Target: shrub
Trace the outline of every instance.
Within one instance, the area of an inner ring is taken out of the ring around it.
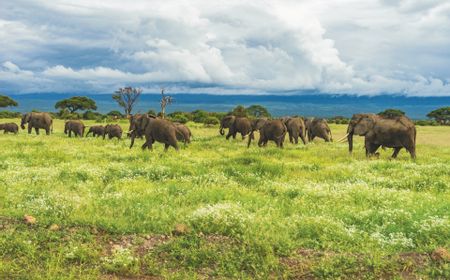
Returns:
[[[188,122],[190,120],[183,114],[179,114],[177,115],[173,115],[168,118],[172,121],[175,122],[183,123],[183,124]]]
[[[19,118],[21,117],[21,113],[17,112],[5,111],[0,111],[0,118]]]
[[[208,116],[209,116],[208,112],[201,110],[197,110],[192,112],[193,120],[194,122],[203,123]]]
[[[204,124],[209,125],[215,125],[219,124],[220,120],[219,122],[219,119],[213,116],[211,116],[207,117],[204,121]]]

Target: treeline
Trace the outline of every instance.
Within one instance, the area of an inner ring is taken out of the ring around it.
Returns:
[[[95,111],[97,107],[94,100],[84,96],[76,96],[58,101],[55,105],[55,109],[60,109],[56,112],[50,112],[53,118],[62,119],[73,119],[94,120],[97,122],[106,122],[114,120],[127,118],[132,112],[134,106],[143,90],[129,87],[121,88],[113,94],[112,98],[117,102],[118,106],[123,108],[124,113],[114,110],[104,114]],[[186,123],[190,121],[210,125],[217,125],[224,116],[229,115],[233,115],[238,117],[259,118],[263,117],[270,118],[273,117],[266,108],[260,105],[253,105],[246,107],[239,105],[228,112],[209,112],[202,110],[197,110],[190,112],[185,112],[177,111],[167,114],[164,113],[167,106],[175,102],[174,98],[165,94],[163,89],[161,93],[161,109],[159,113],[152,109],[146,112],[153,115],[168,119],[175,122]],[[432,126],[443,125],[450,125],[450,107],[443,107],[432,111],[427,114],[428,120],[418,120],[414,121],[416,125],[428,125]],[[18,103],[9,97],[4,95],[0,95],[0,108],[18,106]],[[397,109],[388,109],[377,114],[387,117],[396,117],[405,115],[405,112]],[[326,118],[329,123],[342,124],[349,124],[350,118],[342,116],[334,116],[336,117]],[[6,111],[0,111],[0,118],[19,118],[21,113]]]

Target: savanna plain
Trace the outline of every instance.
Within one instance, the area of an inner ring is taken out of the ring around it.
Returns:
[[[0,135],[0,279],[269,279],[333,279],[337,278],[356,279],[449,279],[450,221],[450,127],[417,127],[417,158],[414,162],[404,149],[396,160],[389,160],[392,150],[380,151],[380,158],[365,159],[362,137],[357,137],[353,155],[349,155],[346,143],[328,143],[318,140],[306,145],[285,143],[285,149],[278,149],[272,142],[265,148],[258,148],[255,142],[249,149],[241,138],[227,141],[218,132],[218,127],[205,127],[201,124],[187,123],[194,135],[190,145],[164,152],[162,144],[155,143],[153,151],[141,151],[141,139],[129,150],[129,139],[69,138],[63,134],[63,121],[55,120],[53,135],[28,135],[24,129],[17,135]],[[330,125],[335,140],[342,137],[347,129],[345,125]],[[124,131],[128,130],[127,121],[121,121]]]

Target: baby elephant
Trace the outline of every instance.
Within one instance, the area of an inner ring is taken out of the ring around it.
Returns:
[[[4,134],[7,134],[9,132],[16,134],[18,133],[18,129],[19,129],[18,125],[14,123],[3,123],[5,124],[0,124],[0,130],[4,130]]]
[[[176,122],[172,123],[175,125],[176,129],[176,136],[178,141],[181,141],[186,145],[191,142],[190,138],[192,137],[192,134],[190,130],[186,125]]]
[[[70,138],[72,136],[72,132],[74,133],[75,137],[83,137],[85,129],[85,127],[84,123],[78,120],[70,120],[65,123],[65,127],[64,132],[66,135],[67,133]]]
[[[91,126],[88,131],[86,135],[86,138],[91,132],[93,136],[94,137],[103,136],[105,129],[105,127],[101,125],[97,125],[99,126]]]
[[[111,139],[115,137],[119,139],[120,140],[122,136],[122,128],[117,124],[109,124],[105,126],[103,135],[103,139],[105,139],[106,135],[108,135],[108,138]]]

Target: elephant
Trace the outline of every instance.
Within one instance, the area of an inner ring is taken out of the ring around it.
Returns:
[[[287,128],[283,121],[278,119],[279,120],[267,120],[262,126],[259,130],[260,136],[258,143],[258,147],[266,146],[268,141],[270,140],[274,141],[279,148],[283,148],[284,139],[287,132]],[[252,131],[248,141],[247,147],[250,147],[251,141],[254,137],[253,136],[254,131]]]
[[[316,136],[325,140],[325,142],[333,142],[332,135],[331,131],[326,120],[321,118],[313,118],[311,119],[307,119],[305,124],[308,137],[308,141],[311,142],[313,141]]]
[[[302,118],[296,117],[293,118],[285,118],[284,121],[285,125],[286,125],[289,136],[289,139],[291,143],[299,144],[298,143],[298,138],[300,137],[304,145],[306,142],[305,137],[306,133],[306,129],[305,124]]]
[[[97,125],[99,126],[91,126],[86,134],[86,138],[90,133],[92,133],[93,137],[103,136],[105,129],[105,127],[101,125]]]
[[[0,124],[0,130],[4,130],[4,134],[6,134],[10,132],[16,134],[18,134],[19,127],[18,126],[16,123],[2,123],[4,124]]]
[[[177,140],[182,141],[183,141],[185,145],[189,144],[191,141],[192,134],[190,130],[186,125],[176,122],[172,123],[175,125],[177,133]]]
[[[108,139],[111,139],[115,137],[121,140],[122,136],[122,129],[120,125],[116,124],[107,124],[104,129],[103,135],[103,139],[105,139],[106,135],[108,135]]]
[[[37,135],[39,135],[39,129],[45,129],[47,136],[48,134],[49,136],[53,129],[53,121],[50,115],[50,114],[43,112],[44,113],[30,112],[31,113],[26,113],[22,115],[21,121],[21,125],[20,125],[22,129],[25,129],[25,125],[27,122],[28,126],[28,134],[31,134],[32,129],[34,128]]]
[[[72,136],[72,132],[74,133],[75,137],[83,137],[84,135],[85,128],[86,126],[81,121],[77,120],[70,120],[66,122],[65,123],[64,133],[69,135],[67,136],[71,137]]]
[[[171,122],[167,120],[158,118],[152,115],[146,114],[132,119],[130,126],[131,142],[130,149],[133,146],[135,137],[138,137],[141,132],[145,137],[146,142],[142,145],[142,149],[148,149],[152,150],[152,146],[155,141],[165,144],[165,152],[171,146],[177,150],[179,149],[176,136],[177,134],[175,125]]]
[[[410,154],[411,158],[416,159],[416,153],[415,149],[416,143],[416,129],[414,124],[407,116],[393,117],[384,117],[373,114],[354,114],[348,126],[347,134],[343,139],[347,138],[349,145],[349,152],[352,153],[353,147],[353,135],[365,136],[365,142],[366,156],[377,155],[376,151],[381,145],[382,147],[395,148],[391,158],[396,158],[400,150],[404,147]]]
[[[224,130],[225,128],[229,128],[228,134],[227,134],[226,138],[227,140],[232,136],[234,140],[236,138],[236,134],[239,133],[242,135],[242,139],[245,139],[245,136],[251,133],[252,128],[251,127],[251,123],[249,119],[245,117],[236,117],[232,115],[229,115],[222,118],[220,125],[220,129],[219,131],[221,135],[225,135]]]

